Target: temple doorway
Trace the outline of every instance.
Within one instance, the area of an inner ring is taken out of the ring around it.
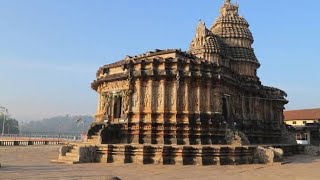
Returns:
[[[118,96],[116,96],[115,98],[114,96],[113,111],[113,115],[114,119],[121,118],[122,110],[122,97]]]

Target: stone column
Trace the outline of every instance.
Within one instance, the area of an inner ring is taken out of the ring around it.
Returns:
[[[170,133],[171,139],[170,137],[170,142],[173,144],[177,144],[177,130],[176,132],[177,124],[177,118],[178,106],[177,102],[178,98],[177,96],[178,92],[178,85],[177,81],[173,81],[171,85],[170,102],[170,126],[171,128]]]
[[[262,101],[262,105],[263,109],[262,113],[263,117],[262,115],[263,118],[263,121],[267,120],[266,119],[266,101],[264,98]]]
[[[209,111],[211,113],[212,112],[211,107],[211,95],[212,87],[212,83],[209,79],[209,81],[206,86],[207,86],[206,91],[207,89],[206,94],[206,106],[205,110],[208,114]]]
[[[242,118],[245,119],[246,119],[245,112],[245,98],[243,94],[241,96],[241,108]]]
[[[200,113],[201,104],[200,91],[201,84],[198,82],[196,83],[195,100],[196,104],[195,105],[196,109],[195,110],[196,113]]]
[[[211,104],[211,98],[212,84],[211,80],[209,80],[206,85],[207,86],[206,91],[206,97],[205,101],[206,99],[205,107],[206,105],[205,111],[207,120],[206,121],[206,128],[205,130],[206,134],[207,134],[205,143],[210,144],[212,144],[211,132],[210,129],[211,123],[210,121],[212,116],[210,115],[212,115]]]
[[[189,144],[189,131],[185,130],[189,128],[189,117],[190,113],[192,110],[192,105],[190,101],[191,98],[192,100],[192,95],[190,91],[191,91],[190,83],[190,79],[188,78],[187,77],[184,81],[184,87],[185,91],[184,96],[184,101],[183,105],[185,114],[184,119],[184,121],[183,119],[185,125],[183,125],[182,129],[187,131],[183,131],[183,143],[185,144]]]
[[[157,127],[156,142],[159,144],[163,144],[164,142],[164,121],[165,115],[164,117],[165,109],[165,92],[166,94],[165,87],[165,80],[163,79],[161,79],[159,83],[159,86],[157,98],[157,111],[159,114],[158,119],[160,123],[159,123]]]
[[[147,83],[146,79],[141,79],[140,88],[140,103],[139,124],[139,143],[144,143],[145,130],[146,124],[145,125],[146,118],[145,120],[146,116],[147,96],[146,92],[147,90]]]
[[[133,100],[133,112],[134,114],[132,118],[133,127],[130,128],[132,128],[131,133],[131,142],[134,143],[138,144],[139,142],[140,125],[139,124],[140,120],[141,106],[140,100],[141,102],[141,80],[139,79],[138,78],[135,82],[135,86],[134,91],[135,89]]]
[[[276,120],[274,118],[274,112],[273,101],[270,101],[270,120],[272,121]]]
[[[101,105],[102,107],[101,98],[101,91],[100,93],[98,89],[98,96],[97,109],[95,119],[96,122],[99,122],[101,118],[100,119],[101,113]]]
[[[252,96],[250,93],[248,98],[249,104],[249,112],[248,112],[250,120],[252,120]]]
[[[161,79],[160,81],[158,95],[158,112],[159,112],[163,114],[165,110],[165,98],[166,100],[165,95],[165,80]]]
[[[152,82],[151,93],[151,113],[157,113],[158,105],[158,96],[159,82],[157,80],[153,80]],[[151,134],[151,143],[153,144],[157,144],[156,138],[157,134],[157,124],[156,124],[158,120],[156,116],[152,116],[151,123],[151,129],[152,127]]]
[[[165,84],[165,106],[164,108],[165,112],[164,117],[165,115],[164,122],[165,129],[164,134],[164,140],[166,144],[171,144],[175,142],[172,142],[174,138],[174,132],[173,128],[175,127],[176,119],[175,114],[176,108],[175,97],[176,91],[175,86],[175,82],[170,81],[172,80],[167,80]]]
[[[97,114],[99,114],[101,111],[101,104],[102,106],[101,101],[101,92],[97,92],[99,93],[98,100]]]
[[[193,121],[195,123],[196,123],[193,127],[194,129],[193,134],[194,140],[190,139],[190,142],[191,140],[193,144],[201,144],[200,133],[201,133],[201,129],[199,123],[201,111],[201,98],[200,94],[201,88],[201,84],[198,80],[195,84],[194,91],[194,99],[195,105],[194,103],[195,108],[194,111],[195,115]]]
[[[144,107],[144,114],[145,112],[144,119],[144,123],[145,125],[143,133],[143,142],[149,144],[151,144],[151,137],[152,125],[151,116],[152,110],[151,106],[152,102],[152,80],[148,79],[146,82],[144,91],[145,90],[144,94],[145,96],[144,101],[145,106]]]

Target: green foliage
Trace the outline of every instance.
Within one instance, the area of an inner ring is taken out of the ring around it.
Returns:
[[[4,126],[4,133],[7,134],[19,134],[19,125],[18,121],[10,117],[6,117],[6,120]],[[2,132],[4,117],[1,113],[0,115],[0,133],[2,133]]]

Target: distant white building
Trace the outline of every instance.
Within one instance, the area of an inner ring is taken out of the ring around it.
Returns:
[[[298,145],[299,144],[319,144],[320,142],[320,136],[319,138],[320,131],[320,127],[319,129],[320,123],[320,108],[318,109],[311,109],[299,110],[285,111],[284,113],[285,119],[285,123],[295,128],[296,132],[296,137]]]

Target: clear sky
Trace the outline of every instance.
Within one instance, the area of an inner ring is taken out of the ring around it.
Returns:
[[[180,48],[186,51],[193,36],[199,19],[203,19],[209,27],[216,17],[223,0],[91,0],[0,0],[0,105],[7,107],[12,115],[19,120],[35,120],[56,115],[73,114],[71,115],[84,114],[93,115],[96,109],[97,97],[95,92],[90,88],[90,84],[95,78],[95,73],[99,66],[121,59],[127,55],[133,55],[155,49]],[[290,103],[286,107],[290,109],[313,108],[320,107],[320,78],[319,72],[320,62],[319,58],[320,48],[320,23],[319,0],[300,1],[296,0],[270,0],[266,1],[248,0],[239,0],[240,12],[250,23],[250,28],[255,38],[254,46],[257,57],[262,65],[258,73],[264,85],[279,87],[287,92]]]

